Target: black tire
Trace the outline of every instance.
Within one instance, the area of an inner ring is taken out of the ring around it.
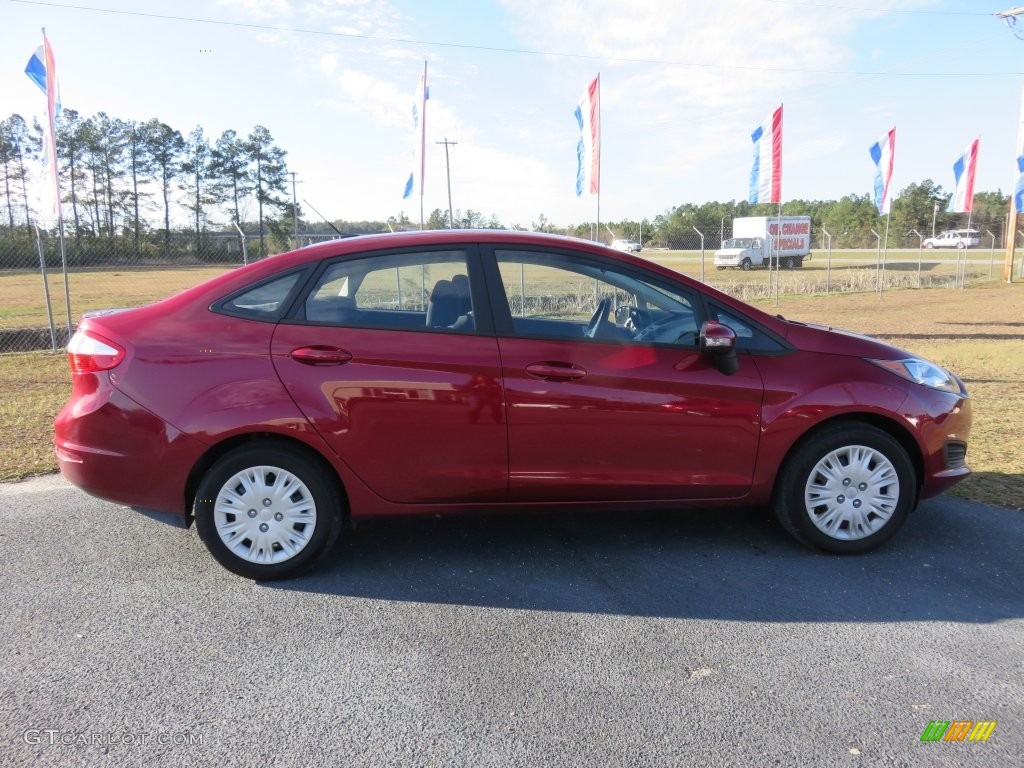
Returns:
[[[793,260],[789,257],[783,257],[781,260],[781,265],[783,269],[793,269]]]
[[[343,506],[337,481],[321,463],[299,451],[272,442],[243,446],[222,457],[204,475],[197,489],[194,513],[198,534],[215,559],[227,569],[243,577],[261,580],[272,580],[292,576],[309,566],[332,548],[341,529]],[[243,472],[253,473],[245,480],[262,485],[252,487],[249,510],[239,506],[237,517],[230,511],[233,505],[245,500],[246,490],[241,478],[236,485],[233,500],[226,484]],[[259,530],[269,533],[261,547]],[[282,542],[289,547],[298,547],[293,554],[288,554]],[[237,545],[233,548],[226,543],[233,536]],[[287,483],[276,489],[276,482]],[[286,508],[290,519],[284,519]]]
[[[744,258],[741,263],[740,268],[744,271],[750,271],[752,264],[750,258]]]
[[[849,554],[866,552],[884,543],[897,532],[916,503],[917,479],[913,465],[905,449],[890,435],[872,426],[845,421],[826,428],[797,445],[783,464],[775,487],[773,506],[777,519],[792,536],[805,545],[836,554]],[[830,481],[819,469],[836,467],[833,489],[825,487]],[[836,522],[833,532],[824,530],[830,519]],[[858,468],[851,460],[864,459],[864,464]]]

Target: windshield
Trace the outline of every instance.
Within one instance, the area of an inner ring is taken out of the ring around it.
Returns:
[[[736,248],[743,249],[753,247],[754,241],[752,238],[733,238],[726,240],[723,244],[723,248]]]

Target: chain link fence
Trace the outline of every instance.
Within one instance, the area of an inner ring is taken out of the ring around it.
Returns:
[[[710,231],[676,235],[673,249],[645,246],[638,255],[673,268],[744,301],[771,299],[778,301],[780,296],[843,293],[883,293],[888,290],[906,288],[938,288],[963,289],[973,284],[1003,279],[1005,250],[998,235],[982,233],[981,243],[970,248],[926,248],[923,237],[912,237],[913,247],[907,247],[907,237],[887,246],[880,238],[874,248],[839,247],[843,242],[842,232],[837,237],[824,230],[813,232],[810,254],[801,261],[783,259],[781,266],[770,260],[747,271],[731,267],[715,267],[713,254],[732,236],[730,223]],[[1014,276],[1024,278],[1022,259],[1016,255]],[[1018,242],[1024,242],[1023,232]]]
[[[248,250],[240,235],[176,233],[131,237],[65,237],[63,254],[59,237],[45,232],[37,233],[22,227],[13,232],[7,228],[0,236],[0,353],[63,348],[72,329],[84,312],[100,309],[141,305],[165,298],[203,280],[245,263]]]
[[[0,353],[62,349],[81,314],[92,310],[143,305],[165,298],[254,258],[258,251],[256,236],[218,233],[157,233],[139,237],[65,237],[63,259],[58,237],[44,232],[40,239],[25,227],[0,229]],[[790,294],[869,293],[901,288],[936,288],[961,289],[976,283],[1003,279],[1003,250],[995,235],[970,249],[925,249],[917,237],[916,247],[858,249],[837,247],[843,240],[820,231],[814,233],[810,258],[794,268],[716,269],[713,252],[732,234],[728,223],[712,231],[678,235],[673,250],[644,247],[638,255],[698,279],[744,301],[775,299]],[[300,245],[335,237],[327,234],[300,235]],[[1014,260],[1015,276],[1021,276],[1022,258]],[[62,264],[67,261],[66,283]]]

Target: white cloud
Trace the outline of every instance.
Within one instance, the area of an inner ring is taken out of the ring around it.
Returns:
[[[292,9],[289,0],[217,0],[217,6],[227,8],[241,13],[250,19],[266,19],[290,14]]]
[[[337,69],[337,57],[327,55],[321,58],[321,68],[330,79],[332,88],[326,89],[336,97],[320,99],[318,104],[337,110],[367,116],[379,125],[389,127],[408,125],[413,92],[404,92],[392,83],[367,72],[349,68]]]
[[[585,4],[572,0],[502,0],[525,43],[542,50],[594,56],[593,67],[603,72],[603,98],[608,105],[626,102],[643,109],[666,100],[717,107],[754,101],[767,91],[793,89],[813,80],[813,74],[785,70],[835,70],[848,66],[850,55],[842,40],[849,32],[851,21],[865,14],[853,11],[800,4],[756,3],[745,0],[636,0],[627,4],[616,0],[592,0]],[[622,59],[667,63],[630,64]]]

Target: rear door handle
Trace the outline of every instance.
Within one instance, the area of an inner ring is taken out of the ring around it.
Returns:
[[[551,381],[561,381],[578,380],[587,375],[587,371],[570,363],[560,362],[539,362],[527,365],[525,369],[528,374],[536,378]]]
[[[353,357],[352,353],[339,348],[322,345],[313,345],[295,349],[290,353],[290,357],[300,363],[316,366],[339,365],[349,362]]]

